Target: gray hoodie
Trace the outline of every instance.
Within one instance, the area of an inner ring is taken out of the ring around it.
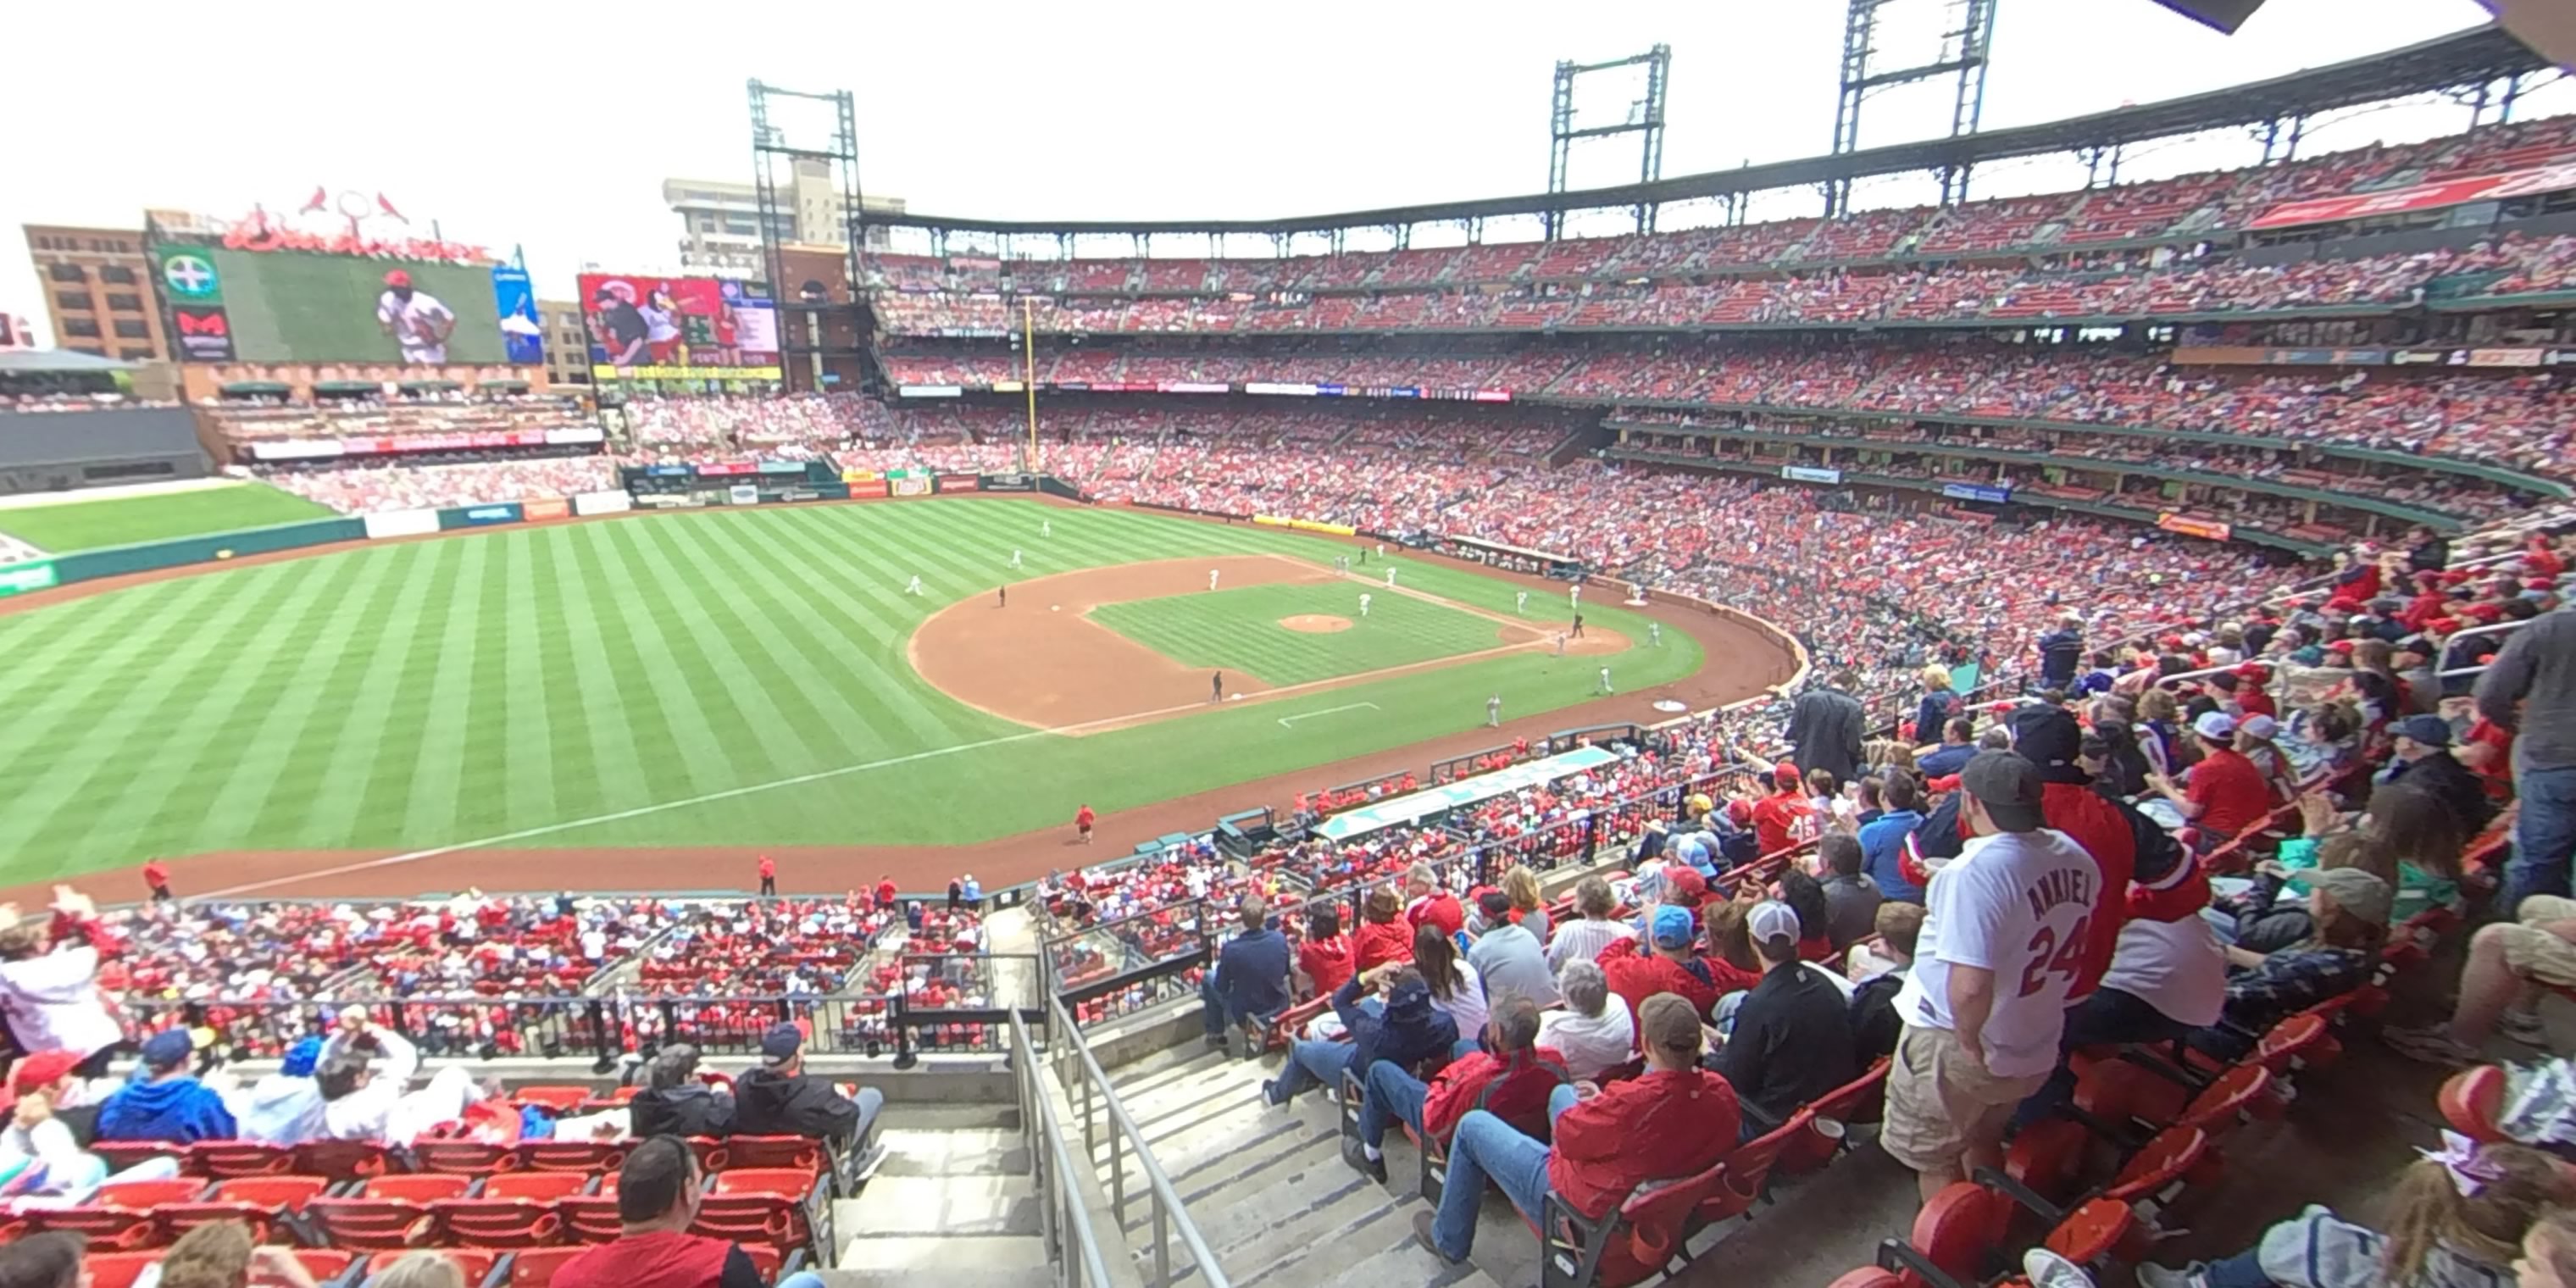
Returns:
[[[282,1073],[269,1075],[250,1087],[237,1090],[226,1097],[237,1122],[242,1140],[289,1146],[324,1136],[324,1104],[315,1077],[294,1077]]]

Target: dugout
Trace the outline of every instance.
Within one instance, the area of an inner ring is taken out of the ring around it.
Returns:
[[[0,495],[71,491],[83,488],[206,478],[212,471],[189,411],[174,407],[105,407],[94,410],[51,412],[0,411]]]

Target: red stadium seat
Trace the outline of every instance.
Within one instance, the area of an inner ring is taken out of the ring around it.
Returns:
[[[480,1284],[490,1275],[494,1264],[502,1253],[487,1249],[444,1247],[435,1250],[458,1266],[469,1288]],[[367,1258],[364,1274],[369,1278],[381,1273],[403,1258],[420,1249],[395,1249],[375,1252]],[[360,1284],[349,1288],[363,1288]]]
[[[2500,1143],[2509,1139],[2497,1124],[2508,1079],[2506,1072],[2501,1066],[2487,1065],[2462,1071],[2447,1079],[2437,1094],[2437,1103],[2444,1120],[2452,1129],[2482,1143]]]
[[[102,1186],[86,1202],[73,1206],[35,1209],[24,1214],[28,1232],[64,1231],[82,1234],[94,1245],[114,1251],[151,1246],[159,1236],[152,1211],[161,1205],[187,1203],[204,1193],[208,1186],[203,1178],[183,1178],[127,1182]]]
[[[290,1148],[252,1142],[232,1141],[207,1141],[189,1146],[183,1158],[183,1168],[192,1174],[224,1178],[287,1174],[295,1171],[295,1152]]]
[[[423,1140],[413,1143],[412,1153],[421,1168],[427,1171],[460,1173],[471,1175],[489,1175],[517,1169],[520,1159],[514,1147],[470,1141],[443,1141]]]
[[[472,1184],[472,1178],[459,1174],[408,1174],[373,1177],[354,1196],[317,1198],[307,1202],[306,1211],[328,1244],[362,1250],[400,1249],[415,1246],[433,1229],[429,1204],[463,1197]]]
[[[569,1112],[593,1101],[597,1093],[591,1087],[568,1085],[539,1085],[515,1088],[509,1092],[509,1098],[516,1104],[541,1106],[560,1112]]]
[[[729,1172],[740,1169],[793,1169],[812,1174],[822,1171],[825,1155],[821,1141],[799,1136],[734,1136],[726,1139],[724,1149],[724,1170]]]
[[[576,1243],[598,1243],[612,1241],[622,1236],[623,1224],[614,1195],[573,1196],[557,1201],[553,1210],[562,1220],[561,1237]]]
[[[623,1159],[625,1145],[595,1141],[539,1141],[524,1141],[516,1147],[518,1167],[529,1170],[570,1172],[588,1174],[614,1170]]]
[[[325,1176],[338,1181],[361,1180],[382,1175],[392,1170],[386,1148],[375,1142],[327,1140],[305,1142],[295,1147],[295,1173]]]
[[[496,1175],[485,1180],[477,1197],[519,1199],[549,1203],[584,1193],[590,1189],[592,1178],[585,1174],[556,1171],[523,1171]]]
[[[482,1197],[434,1200],[426,1205],[427,1213],[436,1224],[430,1239],[440,1243],[485,1248],[518,1248],[553,1243],[564,1222],[550,1202],[508,1197]]]
[[[255,1243],[281,1242],[275,1236],[276,1226],[290,1215],[301,1212],[308,1201],[321,1195],[332,1183],[327,1178],[299,1176],[253,1176],[219,1182],[205,1198],[192,1202],[159,1204],[153,1211],[161,1241],[170,1241],[197,1225],[226,1220],[240,1220],[251,1226]]]
[[[524,1249],[513,1254],[506,1283],[508,1288],[548,1288],[556,1271],[565,1263],[587,1249],[582,1245]]]

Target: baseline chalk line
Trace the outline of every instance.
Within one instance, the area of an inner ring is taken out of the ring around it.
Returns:
[[[1362,709],[1379,710],[1378,705],[1372,702],[1357,702],[1278,718],[1278,722],[1283,728],[1292,727],[1292,722],[1312,717]]]

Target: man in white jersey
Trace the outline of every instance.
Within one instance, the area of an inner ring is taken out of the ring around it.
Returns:
[[[1924,1199],[1979,1167],[2000,1165],[2002,1132],[2015,1105],[2038,1089],[2056,1064],[2068,995],[2083,967],[2092,917],[2102,896],[2098,866],[2074,840],[2042,825],[2043,780],[2038,765],[2014,751],[1985,751],[1970,760],[1961,773],[1961,817],[1975,836],[1931,879],[1914,968],[1893,1003],[1904,1025],[1889,1080],[1882,1146],[1916,1173]]]
[[[396,339],[406,363],[437,365],[446,362],[446,342],[456,326],[456,316],[437,298],[413,288],[409,273],[398,268],[385,274],[377,315],[381,328]]]

